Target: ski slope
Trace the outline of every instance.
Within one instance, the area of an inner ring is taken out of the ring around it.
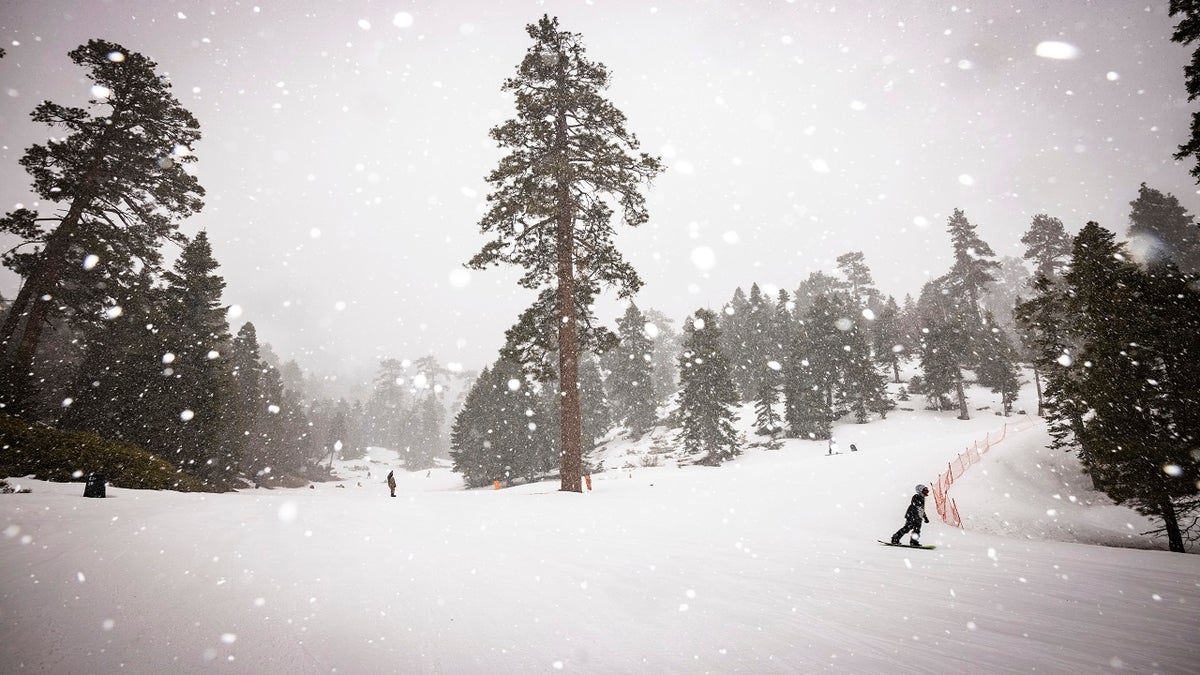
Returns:
[[[919,673],[924,672],[1189,673],[1200,661],[1200,556],[1166,553],[1164,543],[1141,535],[1152,523],[1090,491],[1068,455],[1046,451],[1043,427],[1012,434],[951,488],[966,529],[952,529],[938,521],[930,498],[923,542],[939,545],[936,551],[889,548],[875,542],[897,530],[915,483],[931,483],[956,452],[1006,421],[983,409],[969,422],[921,409],[915,400],[883,421],[835,427],[840,454],[828,455],[826,442],[788,441],[778,450],[754,448],[724,467],[677,467],[667,454],[656,468],[641,466],[652,444],[670,445],[665,429],[639,441],[615,440],[604,449],[606,471],[593,476],[593,492],[561,494],[556,481],[498,490],[466,490],[446,468],[407,474],[387,449],[338,468],[344,480],[302,489],[253,490],[217,495],[108,489],[108,500],[82,499],[82,485],[19,480],[32,494],[0,495],[0,670],[5,672],[262,673]],[[383,480],[395,468],[399,495],[391,500]],[[991,395],[975,390],[972,401],[985,408]]]

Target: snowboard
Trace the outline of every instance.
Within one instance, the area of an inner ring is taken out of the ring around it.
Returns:
[[[893,544],[887,541],[877,540],[880,543],[886,546],[895,547],[918,549],[922,549],[931,550],[936,549],[936,545],[928,545],[912,546],[908,544]]]

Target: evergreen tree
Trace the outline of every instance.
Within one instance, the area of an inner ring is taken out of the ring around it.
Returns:
[[[620,342],[615,350],[609,389],[618,415],[629,429],[632,437],[640,436],[653,427],[657,418],[657,405],[653,389],[653,342],[646,333],[646,318],[634,303],[630,303],[617,323]]]
[[[1063,277],[1070,291],[1067,308],[1074,314],[1081,347],[1074,367],[1085,366],[1070,392],[1090,406],[1081,428],[1090,450],[1084,459],[1088,470],[1097,473],[1106,493],[1119,502],[1130,502],[1143,514],[1161,519],[1172,551],[1183,552],[1186,526],[1181,527],[1181,517],[1199,507],[1197,480],[1200,476],[1200,464],[1191,453],[1200,437],[1196,410],[1198,377],[1196,328],[1200,323],[1200,296],[1188,286],[1186,277],[1168,268],[1165,274],[1148,274],[1134,265],[1109,231],[1089,222],[1075,239],[1071,270]],[[1161,316],[1171,316],[1173,321],[1161,321]]]
[[[793,311],[795,316],[802,317],[806,315],[818,298],[824,297],[828,298],[836,294],[843,293],[847,290],[847,284],[843,281],[821,271],[814,271],[799,285],[794,294],[794,301],[795,307]]]
[[[414,407],[412,415],[415,419],[415,433],[411,444],[406,448],[405,459],[406,468],[413,471],[428,469],[435,466],[435,458],[443,455],[445,450],[442,431],[445,413],[443,405],[431,387]]]
[[[162,290],[156,288],[148,270],[143,270],[134,283],[123,289],[117,299],[120,313],[84,331],[85,353],[74,387],[69,390],[72,404],[63,409],[58,423],[62,428],[84,430],[137,445],[153,451],[162,451],[159,441],[168,429],[178,424],[178,417],[169,414],[164,404],[170,375],[162,360],[168,351],[163,330],[166,319]]]
[[[526,288],[557,288],[554,325],[557,332],[558,375],[563,385],[561,412],[561,479],[563,491],[582,492],[581,420],[578,387],[578,345],[576,304],[583,286],[591,297],[601,284],[615,286],[623,298],[636,293],[642,281],[613,245],[612,205],[619,205],[621,221],[633,227],[649,219],[639,186],[663,170],[658,160],[638,151],[637,137],[625,130],[625,116],[601,95],[609,83],[609,72],[602,64],[587,59],[580,35],[559,30],[558,20],[546,16],[526,30],[534,41],[514,76],[501,89],[516,96],[517,117],[492,129],[491,138],[509,152],[487,179],[491,186],[490,207],[479,224],[484,233],[494,236],[468,264],[477,270],[498,263],[516,264],[526,271],[520,282]]]
[[[1181,16],[1170,39],[1185,46],[1194,44],[1200,37],[1200,4],[1195,0],[1169,0],[1169,13],[1171,17]],[[1191,136],[1187,142],[1179,146],[1174,158],[1178,161],[1190,156],[1198,160],[1196,165],[1190,172],[1200,183],[1200,111],[1192,115]],[[1194,101],[1200,94],[1200,44],[1193,48],[1191,62],[1184,67],[1186,87],[1189,101]]]
[[[883,306],[872,325],[871,333],[872,347],[876,361],[881,365],[891,370],[896,383],[900,382],[899,368],[902,362],[907,360],[910,347],[902,336],[901,321],[901,311],[894,298],[889,296]]]
[[[266,412],[264,405],[263,375],[266,368],[261,359],[256,329],[253,323],[245,322],[232,340],[230,365],[232,369],[233,388],[232,405],[225,421],[230,433],[230,439],[239,459],[238,472],[245,470],[240,462],[247,454],[248,447],[253,441],[253,434],[260,426],[262,417]]]
[[[1038,214],[1033,217],[1029,228],[1019,241],[1026,246],[1024,258],[1033,262],[1035,277],[1039,275],[1054,279],[1060,276],[1071,253],[1071,239],[1060,220],[1044,214]]]
[[[845,345],[840,358],[841,365],[839,369],[842,374],[842,383],[840,395],[842,406],[848,409],[859,424],[868,422],[870,412],[875,412],[885,419],[887,411],[894,407],[886,391],[886,376],[879,373],[871,353],[866,330],[859,322],[853,322],[843,337]]]
[[[967,300],[966,296],[959,292],[954,279],[944,276],[927,283],[922,292],[919,305],[923,325],[918,350],[924,377],[921,389],[933,410],[945,410],[951,408],[949,397],[952,392],[955,396],[959,410],[958,419],[967,420],[969,416],[962,375],[963,363],[969,360],[978,362],[977,339],[983,333],[970,318],[975,312],[963,306]]]
[[[231,476],[241,463],[227,430],[227,421],[237,403],[231,363],[231,338],[226,317],[226,307],[220,303],[225,283],[216,272],[218,265],[213,256],[206,232],[201,231],[183,250],[172,271],[164,275],[167,324],[165,336],[172,358],[164,360],[173,372],[167,394],[166,408],[179,416],[179,423],[162,439],[159,447],[185,471],[220,481]]]
[[[1174,195],[1162,193],[1141,183],[1137,199],[1131,202],[1130,223],[1127,234],[1134,243],[1145,250],[1149,261],[1153,264],[1172,262],[1185,273],[1200,273],[1200,228]]]
[[[1013,314],[1014,307],[1022,295],[1027,295],[1032,279],[1031,275],[1024,261],[1014,256],[1005,256],[999,260],[999,266],[994,273],[994,281],[986,285],[980,299],[980,310],[983,315],[992,314],[994,324],[1009,334],[1015,333],[1015,325]]]
[[[776,408],[779,398],[779,390],[773,382],[763,381],[754,395],[755,413],[755,428],[757,434],[773,436],[781,430],[781,418]]]
[[[480,487],[489,485],[503,474],[502,460],[491,444],[492,422],[490,418],[491,404],[494,399],[494,380],[490,367],[485,367],[468,391],[462,407],[456,416],[451,429],[451,455],[453,471],[462,475],[468,487]]]
[[[614,423],[610,402],[605,392],[605,388],[599,364],[593,355],[587,354],[580,360],[580,393],[582,412],[583,450],[585,471],[590,470],[588,458],[595,447],[597,439],[605,436]],[[555,405],[547,405],[548,425],[552,425],[557,418]],[[552,438],[551,446],[557,447],[557,442]]]
[[[748,392],[750,387],[752,362],[749,360],[750,304],[744,291],[739,286],[727,304],[722,308],[721,323],[722,351],[728,356],[731,369],[731,376],[739,392]]]
[[[60,129],[56,141],[29,146],[21,162],[33,179],[33,189],[44,203],[61,205],[60,214],[46,219],[54,223],[53,230],[36,232],[44,244],[31,265],[13,305],[0,328],[0,402],[20,414],[34,389],[27,377],[36,356],[46,318],[53,307],[70,264],[70,251],[78,239],[101,234],[111,238],[114,248],[142,252],[146,261],[157,261],[157,245],[164,239],[183,241],[176,229],[179,221],[202,208],[203,188],[183,167],[194,159],[189,150],[200,137],[198,123],[170,92],[170,83],[155,73],[156,63],[115,43],[93,39],[69,53],[72,62],[86,69],[95,97],[87,102],[92,109],[107,107],[107,116],[45,100],[33,110],[33,120]],[[10,214],[0,222],[0,231],[26,237],[31,234],[32,220]]]
[[[802,358],[810,363],[807,367],[812,376],[811,383],[818,387],[825,400],[825,408],[832,411],[835,399],[835,388],[839,381],[844,344],[843,328],[852,325],[852,321],[847,317],[844,296],[837,294],[816,297],[807,313],[803,328],[803,343],[806,350]],[[839,415],[831,413],[831,421]]]
[[[1017,363],[1018,354],[1003,329],[995,325],[993,318],[989,312],[986,316],[986,322],[991,325],[990,340],[984,341],[984,350],[977,373],[978,383],[990,388],[992,392],[1001,394],[1001,402],[1004,417],[1011,414],[1013,404],[1017,399],[1021,384],[1019,367]]]
[[[784,374],[784,387],[785,417],[788,437],[814,440],[831,438],[833,414],[828,400],[820,371],[808,357],[816,351],[807,325],[803,325],[794,337]]]
[[[653,395],[656,405],[661,405],[673,396],[678,390],[678,371],[677,362],[681,347],[681,335],[673,328],[674,322],[660,311],[647,308],[644,312],[648,326],[652,326],[655,334],[651,335],[653,340],[652,363],[652,381]]]
[[[739,400],[730,375],[729,363],[721,348],[721,334],[716,315],[709,310],[699,309],[685,326],[684,351],[680,357],[681,387],[679,414],[682,425],[681,435],[684,451],[700,464],[717,465],[740,454],[739,442],[733,425],[737,418],[735,410]]]
[[[744,350],[742,360],[746,364],[745,377],[745,388],[740,390],[747,400],[757,399],[757,394],[766,387],[774,387],[777,381],[777,371],[773,369],[769,365],[775,356],[773,322],[774,324],[774,308],[772,300],[764,295],[757,283],[753,283],[748,300],[748,316],[744,327]]]
[[[954,254],[954,262],[947,277],[965,295],[968,302],[963,307],[974,314],[966,319],[978,319],[981,315],[979,310],[981,293],[986,284],[994,281],[993,271],[999,268],[999,263],[993,259],[995,254],[991,247],[978,236],[975,226],[969,222],[962,210],[955,209],[947,224],[947,229],[950,235]]]
[[[1036,378],[1039,373],[1045,375],[1046,387],[1039,394],[1039,416],[1046,415],[1052,449],[1076,450],[1085,466],[1090,452],[1083,430],[1083,418],[1089,407],[1077,394],[1079,379],[1086,371],[1072,367],[1079,352],[1078,332],[1071,326],[1078,317],[1070,312],[1068,292],[1065,281],[1055,281],[1040,275],[1033,284],[1034,298],[1017,304],[1016,315],[1023,339],[1032,355]],[[1094,489],[1103,490],[1096,473],[1091,473]]]
[[[838,256],[836,260],[838,270],[846,281],[847,291],[855,307],[875,309],[880,294],[878,290],[874,288],[874,282],[869,268],[865,262],[865,257],[862,252],[855,251]]]
[[[375,379],[371,396],[367,404],[367,424],[368,442],[372,445],[398,450],[403,448],[403,422],[408,413],[407,394],[405,384],[405,367],[399,359],[381,359],[380,369]]]

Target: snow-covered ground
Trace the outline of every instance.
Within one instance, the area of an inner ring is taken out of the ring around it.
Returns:
[[[447,468],[406,474],[391,451],[376,449],[367,460],[342,463],[341,481],[300,488],[212,495],[108,489],[108,500],[83,499],[81,485],[18,480],[33,493],[0,495],[0,672],[266,673],[733,673],[1068,672],[1195,673],[1200,654],[1200,556],[1168,553],[1163,543],[1141,535],[1152,523],[1092,492],[1069,455],[1046,450],[1043,427],[1012,433],[952,488],[966,529],[953,529],[938,521],[930,498],[924,542],[939,545],[933,552],[879,546],[899,526],[914,484],[930,482],[961,449],[1007,421],[984,409],[964,423],[949,413],[926,412],[915,399],[884,421],[836,426],[840,454],[830,456],[825,442],[787,441],[781,449],[755,448],[723,467],[676,467],[670,452],[642,462],[656,440],[612,442],[589,494],[560,494],[556,481],[499,490],[466,490]],[[383,481],[389,468],[397,470],[398,498],[390,499]],[[973,405],[986,406],[992,395],[974,390]]]

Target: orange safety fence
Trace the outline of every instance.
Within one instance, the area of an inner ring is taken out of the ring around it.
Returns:
[[[955,501],[947,494],[950,488],[965,472],[969,467],[980,462],[983,455],[1007,438],[1009,433],[1027,430],[1038,423],[1027,415],[1022,420],[1005,423],[1000,432],[989,432],[982,441],[976,441],[949,463],[945,472],[939,475],[931,491],[934,497],[936,511],[945,524],[962,528],[962,522]]]

